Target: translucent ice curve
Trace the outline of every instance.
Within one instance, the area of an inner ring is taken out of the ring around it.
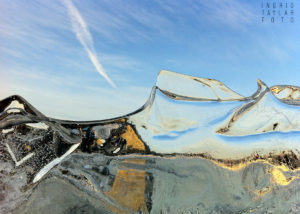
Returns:
[[[163,70],[159,74],[157,80],[156,85],[165,95],[170,96],[175,99],[187,99],[207,101],[220,101],[239,100],[244,99],[244,97],[233,91],[217,80],[205,78],[200,78]]]
[[[29,155],[24,164],[38,163],[32,171],[33,179],[35,175],[43,175],[52,167],[73,150],[91,153],[102,153],[106,155],[119,155],[131,153],[154,154],[205,154],[212,158],[227,159],[242,158],[258,153],[262,155],[272,152],[293,151],[296,155],[300,149],[300,124],[299,87],[291,86],[274,86],[270,88],[258,79],[258,90],[251,96],[245,97],[235,92],[217,80],[189,76],[168,71],[160,71],[156,83],[147,102],[140,108],[133,112],[126,115],[110,119],[89,121],[75,121],[61,120],[45,116],[20,96],[15,95],[0,101],[0,130],[2,149],[10,148],[10,152],[4,151],[14,157],[14,162],[19,162]],[[42,157],[46,157],[43,162],[37,160]]]

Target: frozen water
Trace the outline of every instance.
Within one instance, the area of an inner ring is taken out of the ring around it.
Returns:
[[[161,71],[145,105],[133,112],[123,116],[106,120],[84,121],[67,121],[47,117],[36,109],[21,96],[15,95],[0,101],[0,166],[0,213],[7,213],[186,213],[287,213],[300,213],[299,195],[300,107],[300,88],[295,86],[277,85],[270,88],[258,79],[258,90],[251,97],[245,97],[233,91],[217,80],[194,77],[166,71]]]

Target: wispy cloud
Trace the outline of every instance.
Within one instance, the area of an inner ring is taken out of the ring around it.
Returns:
[[[106,73],[103,68],[99,61],[98,62],[97,54],[94,48],[92,35],[91,34],[85,21],[78,10],[71,1],[72,0],[65,0],[63,1],[68,10],[69,15],[71,20],[73,30],[76,35],[77,38],[80,42],[84,48],[88,55],[91,61],[100,75],[102,75],[107,81],[110,85],[116,88],[116,86]]]
[[[219,24],[226,25],[234,29],[239,29],[244,27],[244,25],[254,24],[257,19],[257,15],[254,8],[252,3],[243,1],[235,0],[204,0],[202,1],[188,1],[190,4],[190,9],[186,9],[195,17],[195,19],[201,22],[203,18],[208,21],[213,22],[213,24]]]
[[[252,5],[251,4],[235,0],[229,1],[225,0],[217,1],[219,0],[214,0],[209,2],[211,2],[211,4],[207,4],[214,13],[212,17],[214,19],[219,22],[226,24],[234,28],[239,28],[245,24],[247,24],[254,23],[257,19],[257,15]]]

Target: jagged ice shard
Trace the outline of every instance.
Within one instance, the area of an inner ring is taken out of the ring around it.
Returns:
[[[189,76],[168,71],[161,71],[145,105],[134,112],[112,119],[93,121],[69,121],[50,118],[42,114],[23,98],[15,95],[0,101],[0,177],[0,212],[23,213],[200,213],[300,213],[300,170],[299,152],[300,148],[300,87],[285,85],[269,87],[258,79],[258,90],[250,97],[245,97],[233,91],[217,80]]]

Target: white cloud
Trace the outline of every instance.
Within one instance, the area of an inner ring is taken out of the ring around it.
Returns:
[[[77,38],[83,46],[89,57],[91,61],[94,65],[99,74],[103,76],[107,81],[110,85],[116,88],[116,86],[112,80],[107,75],[99,61],[98,62],[97,54],[94,48],[92,35],[90,33],[86,23],[80,13],[71,1],[72,0],[65,0],[63,1],[68,10],[69,15],[71,20],[73,30],[76,35]]]

